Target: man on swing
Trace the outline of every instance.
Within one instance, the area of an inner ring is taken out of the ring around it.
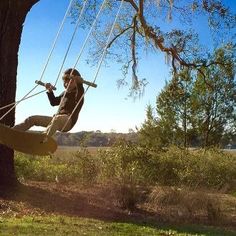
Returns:
[[[83,105],[84,101],[84,93],[83,80],[79,72],[75,69],[70,68],[65,71],[62,77],[65,89],[65,91],[60,95],[56,97],[53,92],[53,87],[50,83],[46,83],[45,86],[47,90],[47,94],[51,105],[54,106],[60,105],[58,111],[53,117],[36,115],[28,117],[25,121],[19,124],[14,126],[13,129],[24,131],[29,130],[33,126],[38,126],[47,127],[44,133],[50,136],[54,135],[58,129],[58,131],[67,132],[73,128],[78,119],[79,113]]]

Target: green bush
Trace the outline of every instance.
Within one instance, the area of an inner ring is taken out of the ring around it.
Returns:
[[[157,181],[159,184],[166,185],[178,186],[183,185],[193,187],[222,188],[226,185],[234,187],[233,186],[236,179],[236,158],[231,154],[217,149],[205,150],[183,150],[179,148],[175,147],[170,147],[166,152],[162,152],[157,154],[154,154],[156,162],[157,170]]]
[[[164,185],[175,186],[202,187],[219,189],[227,187],[228,190],[235,190],[236,172],[236,158],[229,153],[216,149],[206,150],[185,150],[175,147],[171,147],[163,151],[153,152],[144,147],[125,141],[121,141],[110,149],[98,151],[96,155],[91,155],[86,148],[82,149],[66,158],[28,156],[18,153],[16,154],[15,161],[16,172],[18,177],[24,179],[44,181],[55,181],[55,178],[61,182],[67,182],[71,181],[89,184],[97,182],[103,183],[110,182],[134,189],[134,186],[145,185]]]
[[[160,184],[160,185],[179,186],[183,185],[191,187],[222,188],[226,185],[233,189],[236,178],[236,158],[229,153],[216,149],[206,150],[186,150],[175,147],[171,147],[167,150],[154,153],[143,147],[125,142],[121,142],[109,150],[100,152],[98,158],[102,163],[100,172],[101,172],[100,176],[104,182],[104,180],[116,181],[121,183],[125,183],[133,185]]]
[[[131,209],[135,208],[136,205],[142,197],[139,190],[139,185],[149,185],[152,181],[152,173],[153,169],[151,159],[152,161],[152,157],[149,151],[134,144],[123,140],[118,141],[112,148],[107,150],[103,150],[98,153],[98,158],[100,161],[100,171],[99,180],[102,182],[108,182],[113,184],[115,193],[117,198],[117,201],[121,207]]]
[[[31,180],[44,181],[55,181],[56,178],[64,179],[64,177],[69,174],[67,174],[68,168],[67,164],[61,163],[56,163],[58,164],[53,163],[51,158],[46,156],[45,157],[29,156],[17,153],[15,157],[15,165],[16,171],[18,178]],[[68,181],[68,175],[67,177],[66,181],[67,179]]]
[[[72,160],[69,160],[61,158],[60,160],[57,158],[46,156],[45,157],[31,156],[24,155],[18,152],[15,157],[15,166],[17,175],[19,179],[25,179],[39,181],[48,181],[71,182],[78,182],[87,184],[96,181],[98,169],[96,165],[97,164],[94,157],[91,157],[86,150],[82,150],[72,155]]]
[[[193,188],[203,188],[225,189],[235,193],[236,167],[236,157],[228,153],[216,149],[206,150],[185,150],[175,147],[171,147],[163,151],[153,152],[148,149],[126,141],[120,141],[113,148],[98,151],[96,155],[91,155],[86,148],[81,149],[77,152],[65,157],[46,157],[28,156],[18,153],[15,155],[15,165],[17,176],[21,179],[44,181],[75,182],[88,185],[94,183],[111,184],[113,193],[116,197],[119,204],[124,208],[133,209],[139,201],[146,197],[145,192],[143,187],[152,185],[185,186]]]
[[[100,182],[112,182],[115,186],[116,197],[121,206],[130,209],[134,208],[135,206],[143,196],[140,195],[139,186],[156,185],[181,186],[185,186],[193,188],[209,188],[218,189],[227,186],[233,189],[236,178],[236,158],[228,153],[215,149],[205,151],[203,150],[186,150],[175,147],[171,147],[164,151],[152,152],[145,148],[125,141],[121,141],[112,148],[108,150],[99,152],[98,158],[101,162],[100,169]]]
[[[91,184],[96,182],[98,177],[99,171],[99,164],[100,164],[98,159],[96,156],[92,156],[86,148],[82,149],[75,154],[74,155],[75,159],[77,160],[75,164],[74,164],[77,171],[76,173],[77,175],[77,179],[81,180],[79,181],[85,184]]]
[[[100,151],[98,154],[98,158],[101,162],[100,167],[101,168],[100,173],[100,177],[102,181],[114,181],[122,183],[133,184],[146,184],[150,179],[149,172],[151,172],[150,166],[151,162],[151,156],[149,152],[145,149],[138,146],[132,143],[121,140],[112,148],[104,151]]]

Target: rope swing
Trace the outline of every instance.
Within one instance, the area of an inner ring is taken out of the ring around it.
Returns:
[[[109,34],[107,40],[106,44],[99,62],[92,84],[95,84],[96,80],[102,64],[104,58],[106,54],[110,39],[112,34],[114,30],[114,28],[121,10],[124,0],[122,0],[119,7]],[[78,63],[81,55],[84,49],[90,35],[92,31],[93,27],[94,27],[106,1],[107,0],[104,0],[96,17],[88,34],[80,53],[72,70],[71,74],[72,76],[73,71]],[[64,130],[72,116],[76,110],[87,92],[91,85],[88,85],[85,91],[81,97],[80,98],[72,112],[64,125],[62,129],[63,130]],[[64,94],[60,104],[59,107],[58,112],[65,96],[68,91],[68,86]],[[50,127],[47,134],[50,133],[50,129],[51,131]],[[52,123],[54,122],[55,118],[55,116],[52,121]],[[71,80],[69,83],[70,84]]]
[[[64,16],[57,33],[55,38],[48,56],[40,77],[39,80],[40,81],[42,80],[45,73],[46,69],[47,68],[53,52],[57,43],[59,36],[60,35],[65,23],[67,16],[68,16],[72,6],[73,0],[70,0],[69,4]],[[0,107],[0,111],[1,110],[10,106],[12,106],[1,118],[0,116],[0,121],[15,108],[18,104],[27,99],[37,95],[45,91],[45,90],[42,91],[31,96],[29,96],[38,86],[38,84],[36,84],[23,98],[18,101],[15,102],[2,107]]]
[[[39,79],[35,81],[36,85],[20,100],[14,103],[9,104],[3,107],[0,107],[0,110],[11,107],[0,119],[1,120],[15,108],[19,103],[23,101],[39,94],[47,90],[44,90],[32,95],[29,95],[40,85],[46,86],[44,85],[46,84],[42,82],[46,69],[47,68],[53,52],[54,50],[60,34],[64,26],[66,18],[67,18],[71,9],[74,0],[70,0],[70,2],[67,9],[60,26],[45,64]],[[90,87],[96,87],[97,85],[95,84],[104,59],[106,55],[111,36],[113,32],[122,7],[124,0],[121,0],[119,7],[114,20],[111,28],[102,54],[95,73],[92,82],[89,82],[81,78],[82,82],[88,86],[80,98],[72,112],[68,118],[62,130],[63,131],[67,125],[69,121],[81,102]],[[79,26],[80,21],[85,10],[86,5],[88,0],[85,0],[77,21],[75,27],[74,31],[72,35],[65,54],[54,84],[54,89],[56,89],[56,85],[59,79],[71,47],[73,41]],[[73,77],[73,71],[76,67],[79,61],[87,43],[89,39],[93,29],[96,24],[99,17],[103,9],[105,4],[109,0],[103,0],[99,10],[92,24],[84,42],[81,48],[77,58],[70,74],[70,77]],[[57,113],[57,115],[59,111],[62,103],[68,91],[69,86],[72,80],[70,80],[61,100]],[[54,116],[52,120],[52,125],[56,117],[56,116]],[[47,136],[50,132],[51,126],[47,133]]]

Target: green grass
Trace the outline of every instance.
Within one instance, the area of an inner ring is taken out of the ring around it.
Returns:
[[[141,236],[158,235],[163,236],[167,235],[178,236],[196,235],[213,236],[231,236],[235,235],[235,232],[225,231],[221,229],[214,229],[210,227],[205,227],[195,226],[187,227],[185,226],[179,227],[155,226],[146,224],[124,223],[107,222],[91,219],[74,217],[60,216],[50,215],[52,216],[26,216],[19,218],[12,217],[0,218],[0,235],[4,236],[17,235],[61,235],[88,235],[111,236],[115,235],[136,236]]]

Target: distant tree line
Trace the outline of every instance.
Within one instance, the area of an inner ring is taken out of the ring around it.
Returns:
[[[96,131],[80,131],[82,132],[72,133],[57,133],[55,137],[57,141],[58,145],[65,146],[79,146],[92,147],[111,146],[115,144],[118,141],[122,139],[123,140],[129,141],[136,144],[138,136],[137,133],[133,132],[127,133],[112,133],[114,132],[108,133],[104,133]]]

